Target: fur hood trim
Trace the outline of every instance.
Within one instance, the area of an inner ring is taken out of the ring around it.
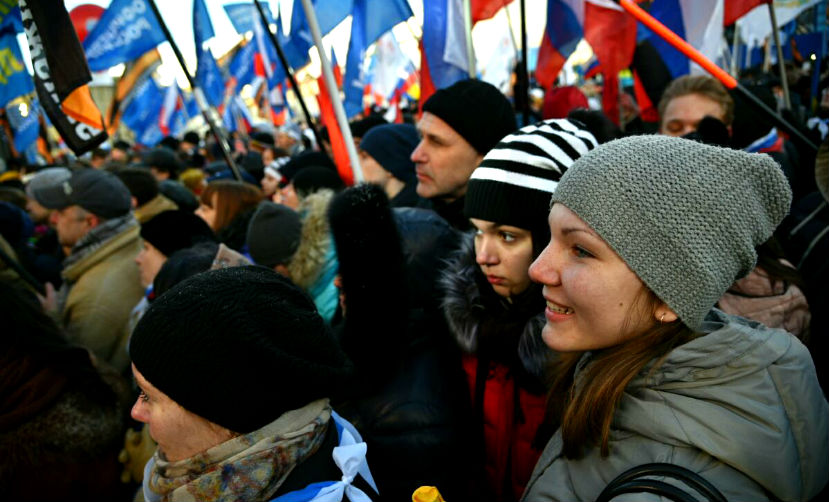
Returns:
[[[332,242],[327,215],[328,206],[334,194],[329,190],[321,190],[304,198],[301,203],[298,212],[302,220],[300,243],[293,257],[287,267],[293,282],[302,289],[307,291],[317,280],[323,269]]]
[[[440,279],[442,289],[444,293],[442,308],[450,329],[461,349],[468,353],[475,354],[478,349],[478,327],[485,322],[492,322],[483,301],[481,289],[474,279],[479,266],[475,261],[474,240],[471,234],[463,236],[461,247],[449,258],[449,264],[444,270]],[[532,316],[527,319],[519,339],[518,348],[519,358],[525,370],[530,374],[540,379],[544,379],[547,369],[555,354],[543,341],[541,332],[546,323],[543,311],[536,315]],[[503,302],[504,309],[510,309],[509,303]]]

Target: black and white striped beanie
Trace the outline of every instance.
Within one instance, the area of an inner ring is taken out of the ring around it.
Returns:
[[[597,146],[597,141],[581,122],[565,119],[552,119],[525,127],[505,137],[486,155],[470,177],[465,198],[464,215],[469,217],[527,229],[545,228],[551,197],[562,175],[575,160]]]

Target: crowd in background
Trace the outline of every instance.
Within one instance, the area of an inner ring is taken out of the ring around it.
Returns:
[[[388,123],[376,113],[350,123],[365,183],[348,188],[333,162],[326,132],[320,145],[304,124],[265,125],[231,139],[232,170],[215,138],[192,131],[145,150],[120,140],[84,159],[38,169],[23,166],[0,173],[0,340],[0,497],[4,500],[327,500],[333,492],[352,500],[410,500],[418,487],[435,486],[446,500],[593,500],[619,473],[642,464],[667,461],[702,475],[730,500],[808,500],[818,497],[829,478],[829,413],[825,353],[829,326],[829,138],[819,127],[829,121],[829,92],[814,114],[786,114],[820,149],[816,152],[785,134],[709,76],[684,76],[663,89],[657,124],[644,122],[631,103],[623,132],[576,87],[554,88],[537,104],[529,124],[496,87],[468,79],[434,93],[413,123]],[[762,74],[747,83],[774,109],[778,82]]]

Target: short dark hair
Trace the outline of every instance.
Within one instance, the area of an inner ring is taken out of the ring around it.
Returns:
[[[142,206],[157,196],[159,192],[159,188],[157,180],[147,168],[128,167],[115,171],[115,173],[127,187],[133,197],[135,197],[138,206]]]

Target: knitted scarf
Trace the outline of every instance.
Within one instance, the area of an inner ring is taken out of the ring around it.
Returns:
[[[320,399],[301,408],[287,412],[271,423],[255,431],[229,440],[187,459],[171,462],[162,459],[157,451],[145,469],[143,493],[147,502],[195,502],[266,501],[270,499],[296,465],[315,453],[324,439],[332,412],[328,399]]]

